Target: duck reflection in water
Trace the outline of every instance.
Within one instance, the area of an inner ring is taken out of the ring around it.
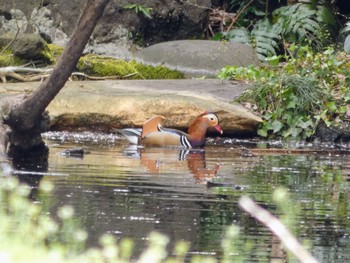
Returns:
[[[205,153],[205,149],[189,149],[167,148],[140,148],[135,145],[129,145],[125,151],[125,155],[133,158],[137,158],[141,160],[141,164],[152,174],[159,174],[163,171],[176,171],[183,170],[191,173],[196,182],[200,184],[205,184],[216,176],[220,168],[220,164],[216,164],[212,167],[208,168],[206,164]]]

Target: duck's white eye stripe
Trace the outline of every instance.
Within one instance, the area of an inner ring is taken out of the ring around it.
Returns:
[[[213,121],[217,119],[217,117],[215,115],[211,114],[210,114],[206,116],[210,121]]]

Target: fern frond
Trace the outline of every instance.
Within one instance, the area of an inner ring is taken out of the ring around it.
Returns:
[[[321,14],[315,10],[311,8],[311,5],[300,3],[296,4],[282,7],[274,11],[273,14],[277,19],[276,24],[282,29],[282,33],[284,37],[293,41],[301,41],[305,39],[309,35],[315,35],[319,33],[321,29],[320,21],[321,19]]]
[[[251,44],[251,40],[250,33],[246,28],[235,28],[231,30],[227,33],[227,35],[231,42],[236,42],[244,44]]]
[[[255,45],[255,49],[260,60],[264,60],[268,57],[275,55],[276,55],[276,50],[278,46],[277,40],[279,39],[279,33],[280,35],[279,29],[278,27],[274,27],[269,21],[268,19],[262,19],[264,20],[259,20],[255,25],[251,33],[253,40],[254,38]]]

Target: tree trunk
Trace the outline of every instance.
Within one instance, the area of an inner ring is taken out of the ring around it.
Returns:
[[[6,117],[4,123],[10,126],[12,131],[9,139],[12,144],[24,149],[28,149],[35,145],[40,144],[41,138],[40,134],[48,127],[48,117],[44,110],[60,91],[69,77],[82,53],[86,44],[90,37],[109,0],[88,0],[65,49],[52,73],[48,79],[42,83],[38,89],[28,96],[21,96],[11,102],[3,112]]]

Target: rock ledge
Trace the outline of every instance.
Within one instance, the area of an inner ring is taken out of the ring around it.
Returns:
[[[63,89],[48,108],[52,120],[51,125],[51,130],[61,130],[80,131],[85,130],[109,132],[115,128],[134,127],[140,127],[149,118],[155,115],[160,114],[166,117],[165,126],[181,129],[186,129],[196,116],[205,111],[213,111],[217,112],[221,120],[222,127],[226,136],[244,136],[255,134],[257,126],[262,119],[238,104],[232,104],[228,102],[249,87],[236,82],[213,80],[193,80],[131,80],[109,81],[79,81],[67,82]],[[0,89],[2,96],[10,94],[29,92],[39,86],[39,83],[15,83],[1,84]]]

